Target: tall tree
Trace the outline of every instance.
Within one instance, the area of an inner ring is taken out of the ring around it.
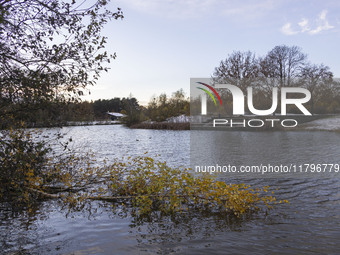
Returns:
[[[300,74],[302,86],[306,87],[310,92],[311,94],[311,98],[310,102],[311,106],[311,112],[314,113],[314,106],[315,102],[317,102],[324,93],[326,89],[327,90],[328,90],[333,81],[333,73],[330,71],[328,66],[324,66],[323,64],[319,65],[312,64],[308,64],[303,68],[302,69]]]
[[[249,51],[247,52],[236,51],[231,54],[223,61],[221,61],[219,67],[216,67],[213,74],[213,78],[216,83],[231,83],[237,85],[242,89],[244,89],[248,86],[252,79],[258,77],[259,71],[258,61],[253,53]]]
[[[122,98],[121,102],[122,108],[122,113],[127,114],[127,117],[125,118],[125,122],[127,126],[130,126],[139,122],[140,120],[140,116],[141,108],[136,98],[135,98],[130,94],[131,95],[127,98]]]
[[[2,119],[21,111],[35,110],[30,107],[39,107],[40,102],[55,100],[74,99],[81,89],[94,84],[102,71],[107,71],[106,63],[115,58],[115,54],[109,55],[104,49],[107,37],[101,35],[102,28],[109,20],[123,18],[120,8],[114,13],[106,9],[108,0],[99,0],[90,6],[86,1],[38,0],[0,0],[0,102],[1,106],[0,115]]]
[[[301,70],[306,63],[307,55],[302,52],[300,48],[296,46],[292,46],[280,45],[281,46],[276,46],[267,54],[265,58],[261,59],[260,64],[260,70],[262,75],[267,78],[274,78],[279,80],[278,86],[292,86],[295,78],[299,76]]]

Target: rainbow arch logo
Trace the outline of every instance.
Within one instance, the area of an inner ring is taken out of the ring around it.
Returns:
[[[211,86],[205,83],[201,82],[197,82],[197,83],[202,85],[210,89],[217,97],[222,107],[222,102],[220,97],[216,90]],[[208,94],[212,99],[214,102],[216,106],[217,104],[217,103],[214,97],[210,91],[204,88],[198,87],[197,88],[201,90],[202,90]]]

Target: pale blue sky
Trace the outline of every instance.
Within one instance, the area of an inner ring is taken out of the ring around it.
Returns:
[[[189,96],[190,77],[210,77],[216,66],[232,52],[238,50],[245,51],[249,50],[259,55],[264,55],[276,45],[297,45],[307,54],[311,63],[328,65],[336,76],[340,77],[340,1],[275,0],[247,0],[243,1],[229,0],[117,0],[110,3],[111,8],[121,7],[125,17],[122,21],[113,21],[105,28],[104,33],[109,37],[107,50],[117,53],[117,58],[111,63],[109,72],[102,75],[96,86],[91,88],[91,96],[85,99],[107,99],[115,97],[127,97],[130,93],[145,105],[153,95],[158,95],[163,92],[169,95],[182,87]]]

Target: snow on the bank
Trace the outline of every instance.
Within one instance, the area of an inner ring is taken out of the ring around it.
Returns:
[[[309,129],[326,130],[340,130],[340,116],[334,116],[336,117],[324,118],[320,119],[309,122],[305,124],[304,123],[305,129]]]
[[[166,120],[167,122],[172,123],[186,123],[190,122],[190,116],[182,115],[175,117],[171,117]]]

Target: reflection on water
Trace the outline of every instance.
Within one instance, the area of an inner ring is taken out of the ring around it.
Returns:
[[[254,186],[270,185],[272,189],[278,189],[275,196],[290,200],[290,205],[279,206],[268,214],[261,213],[240,218],[191,213],[180,217],[162,217],[156,212],[149,218],[135,218],[121,206],[113,213],[110,203],[92,202],[86,211],[79,213],[71,213],[65,218],[66,213],[56,201],[46,201],[38,205],[29,213],[11,211],[5,204],[0,205],[0,237],[1,253],[6,254],[177,254],[297,254],[305,253],[326,254],[340,254],[339,238],[340,234],[340,178],[311,178],[246,179],[246,182]],[[190,131],[140,130],[132,130],[119,126],[94,126],[92,127],[77,127],[65,129],[73,138],[75,147],[85,146],[91,147],[99,159],[119,157],[126,155],[139,155],[148,150],[150,155],[160,154],[161,159],[165,160],[176,166],[189,164]],[[304,158],[309,161],[318,160],[322,157],[330,157],[326,160],[338,160],[339,150],[339,134],[324,132],[266,133],[244,132],[229,132],[229,145],[215,151],[228,150],[223,155],[238,154],[240,158],[234,156],[227,160],[241,161],[248,160],[255,149],[263,155],[263,159],[270,158],[285,161]],[[296,143],[304,144],[306,152],[298,152]],[[202,136],[201,140],[207,142],[207,136]],[[226,179],[232,183],[238,180]],[[44,131],[54,133],[54,129]],[[279,147],[271,146],[279,143]],[[223,140],[215,139],[216,143]]]

